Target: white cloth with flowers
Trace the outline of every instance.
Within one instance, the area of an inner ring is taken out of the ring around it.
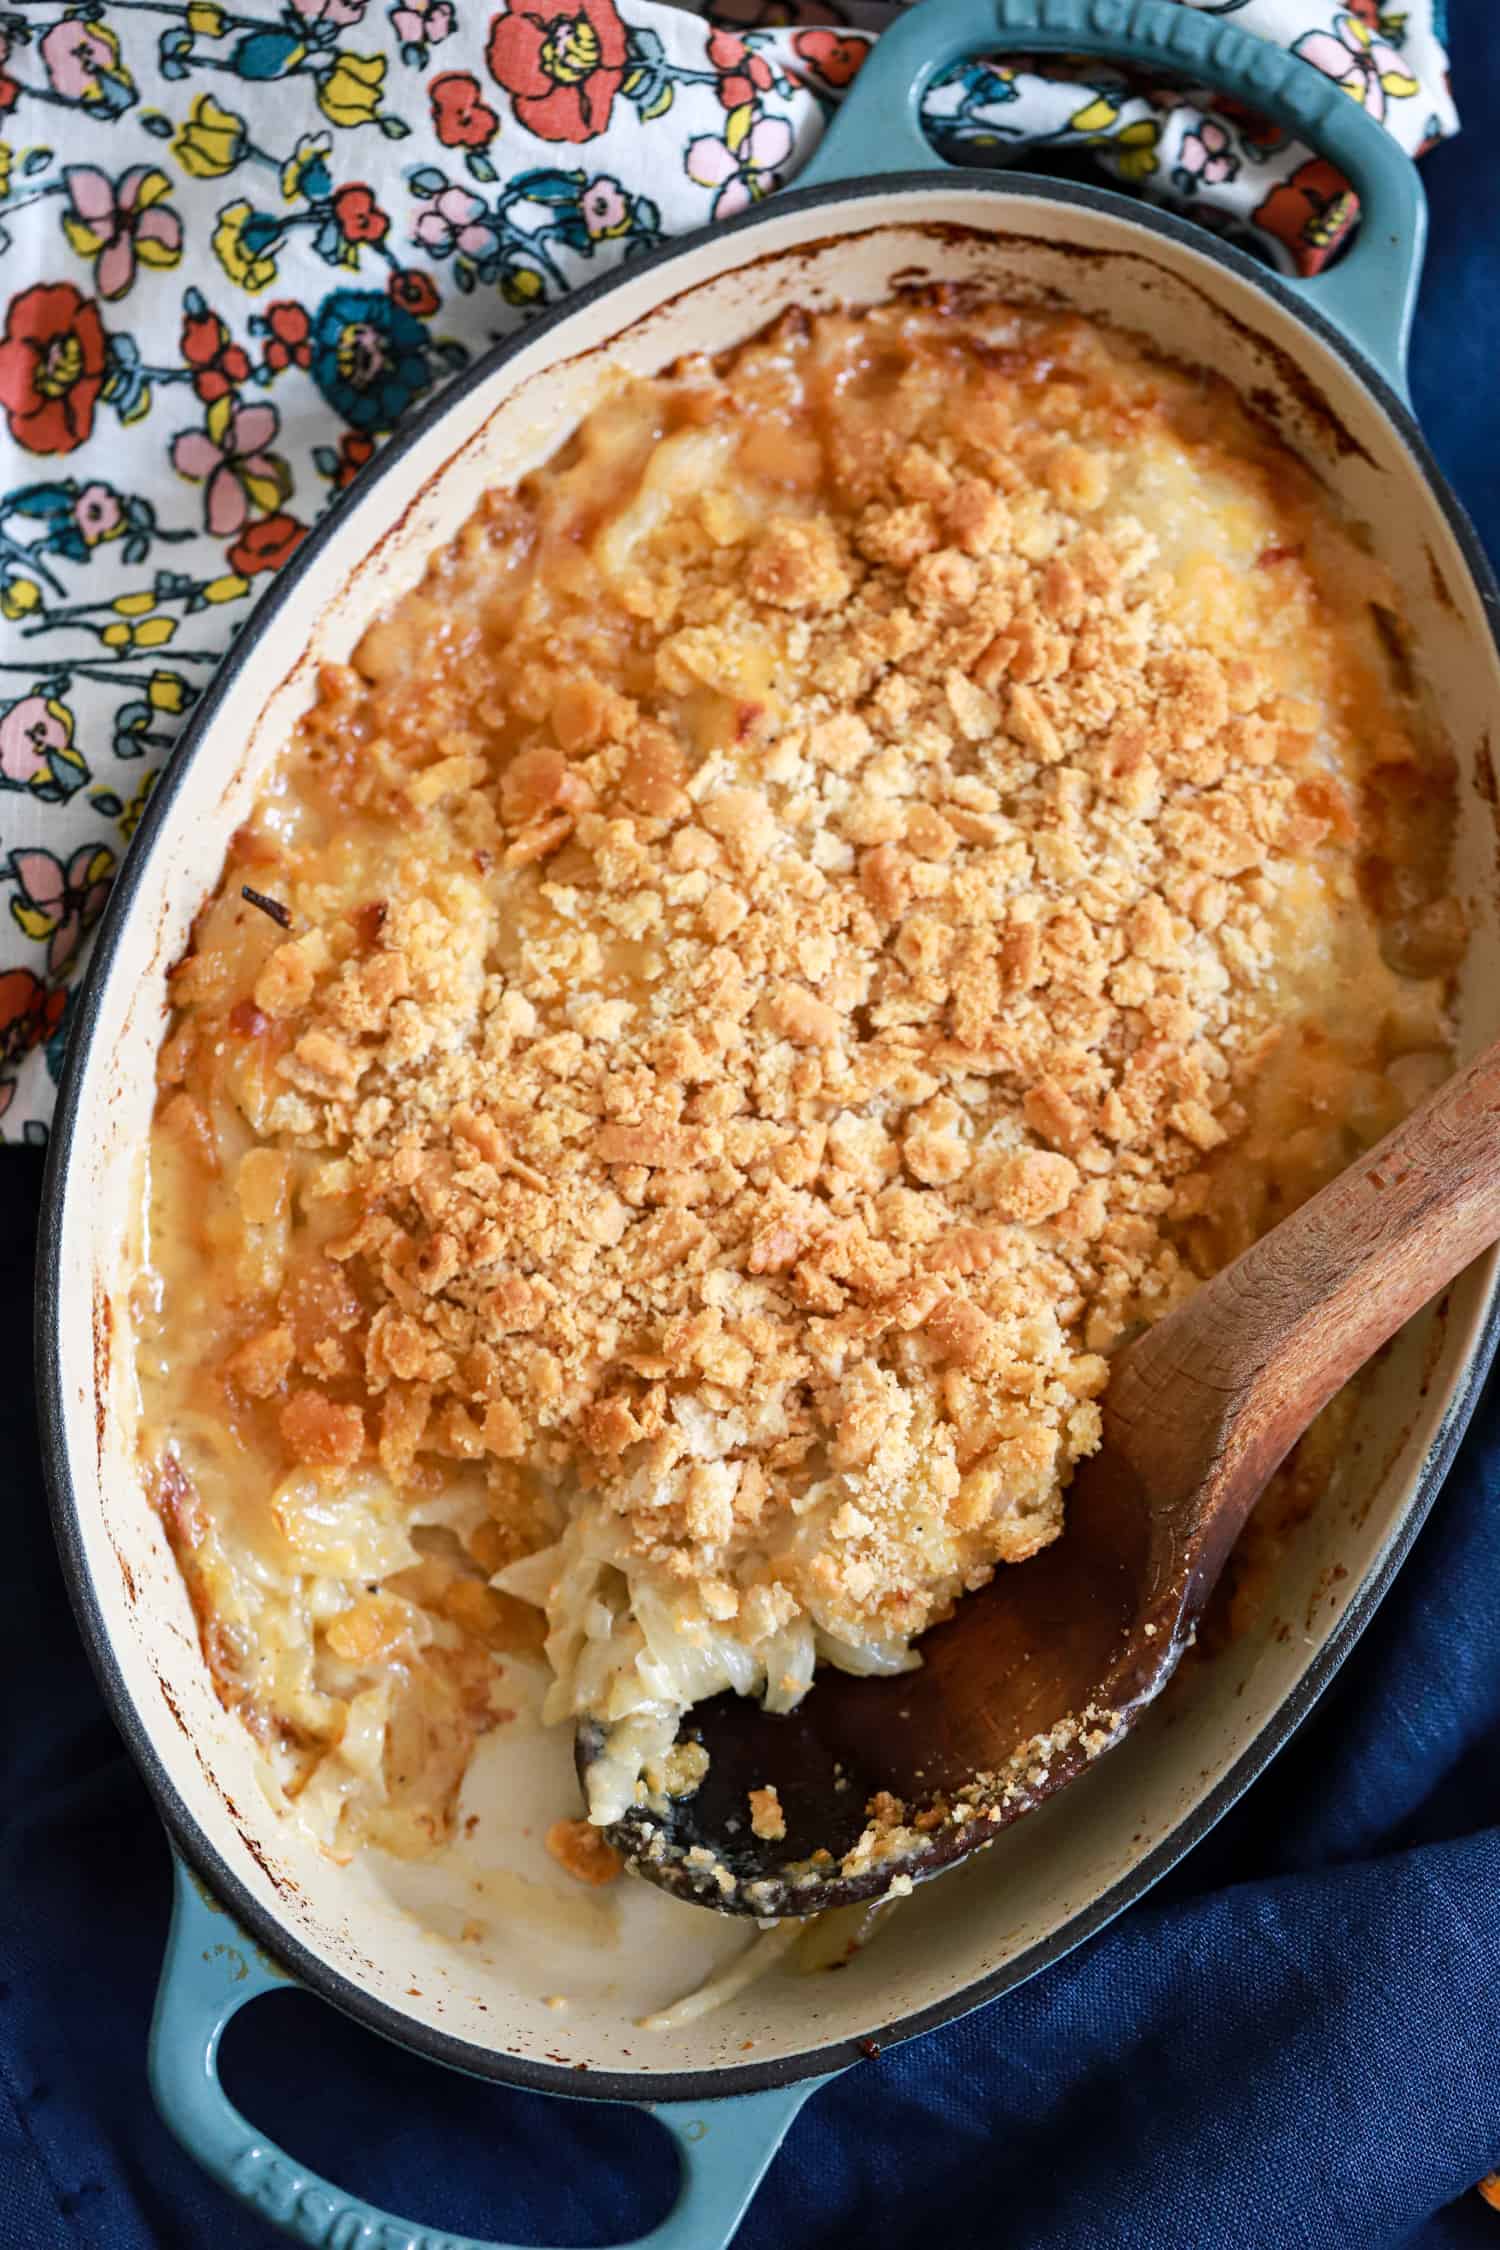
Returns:
[[[112,0],[83,13],[52,0],[27,0],[0,20],[0,1138],[43,1138],[89,933],[175,735],[261,588],[390,431],[452,372],[577,284],[673,236],[730,215],[794,178],[891,9],[861,0],[722,0],[711,16],[629,0]],[[951,159],[995,163],[1033,142],[1088,143],[1108,171],[1307,272],[1325,261],[1353,220],[1352,198],[1332,168],[1230,103],[1086,73],[972,61],[947,74],[926,104],[932,140]],[[1431,0],[1383,14],[1377,0],[1211,0],[1333,78],[1414,153],[1456,127]]]

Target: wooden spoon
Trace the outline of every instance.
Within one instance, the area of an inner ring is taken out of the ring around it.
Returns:
[[[762,1916],[806,1915],[932,1876],[986,1842],[1120,1740],[1172,1674],[1247,1515],[1278,1464],[1328,1399],[1404,1322],[1500,1234],[1500,1044],[1451,1080],[1389,1136],[1117,1357],[1105,1401],[1103,1446],[1072,1479],[1062,1537],[1030,1561],[1005,1568],[921,1640],[922,1667],[892,1678],[854,1678],[826,1667],[792,1715],[768,1716],[756,1701],[727,1693],[691,1710],[678,1737],[700,1739],[711,1755],[707,1775],[692,1796],[629,1812],[608,1834],[630,1862],[660,1887],[720,1910]],[[752,1833],[748,1792],[774,1786],[787,1832],[773,1842]],[[584,1724],[577,1751],[581,1775],[603,1742],[598,1728]],[[877,1804],[875,1852],[860,1846]]]

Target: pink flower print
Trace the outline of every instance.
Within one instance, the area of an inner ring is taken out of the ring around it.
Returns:
[[[291,491],[291,477],[284,461],[266,451],[279,427],[277,410],[268,404],[237,405],[231,395],[224,395],[209,406],[206,429],[181,432],[173,441],[170,455],[179,473],[190,481],[206,483],[205,524],[214,537],[228,537],[241,531],[253,509],[265,515],[278,509]]]
[[[487,226],[478,223],[486,209],[482,199],[460,188],[445,189],[416,220],[413,231],[418,242],[441,257],[454,249],[476,258],[487,255],[495,249],[495,236]]]
[[[99,101],[103,95],[107,79],[113,78],[122,88],[130,82],[118,69],[119,41],[112,32],[74,18],[58,22],[40,38],[39,49],[52,90],[65,99],[76,101]]]
[[[1385,119],[1386,97],[1407,98],[1419,92],[1419,82],[1409,74],[1399,53],[1356,17],[1342,13],[1335,16],[1333,31],[1310,32],[1294,43],[1293,53],[1337,82],[1378,121]]]
[[[715,220],[728,218],[777,187],[776,169],[790,154],[793,136],[788,121],[775,115],[750,121],[754,112],[745,106],[731,114],[724,137],[700,136],[690,142],[686,156],[687,174],[698,186],[717,189],[711,213]]]
[[[600,240],[625,233],[630,227],[630,203],[617,182],[605,175],[592,180],[580,200],[580,208],[591,239]]]
[[[1213,185],[1232,180],[1239,170],[1239,161],[1233,153],[1230,137],[1225,127],[1212,118],[1205,118],[1196,129],[1185,134],[1178,155],[1178,168],[1203,185]]]
[[[361,23],[368,0],[290,0],[294,13],[306,23],[319,23],[341,29]]]
[[[117,189],[109,174],[92,166],[70,166],[65,173],[70,208],[63,218],[63,228],[73,249],[82,257],[97,259],[95,281],[99,297],[110,301],[125,294],[134,279],[137,259],[150,266],[169,267],[178,264],[182,253],[182,228],[178,214],[161,201],[172,189],[167,174],[153,167],[135,167],[123,174]]]
[[[28,790],[48,801],[64,800],[88,779],[88,769],[73,743],[74,718],[67,705],[56,699],[33,693],[11,704],[0,717],[0,785]]]
[[[75,525],[86,546],[90,548],[119,534],[124,525],[124,512],[118,496],[106,484],[95,482],[84,487],[74,500],[72,511]]]
[[[454,30],[456,22],[455,11],[449,0],[407,0],[392,10],[390,20],[402,44],[431,47],[447,39]]]
[[[13,851],[8,872],[17,885],[19,894],[11,901],[11,914],[26,936],[35,940],[49,938],[47,968],[55,976],[70,963],[85,932],[100,918],[117,862],[109,848],[87,844],[73,854],[66,867],[51,853],[40,848]]]

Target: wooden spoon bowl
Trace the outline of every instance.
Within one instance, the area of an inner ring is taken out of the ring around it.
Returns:
[[[793,1714],[770,1716],[753,1700],[726,1693],[692,1710],[680,1731],[709,1750],[708,1773],[695,1791],[660,1810],[637,1806],[608,1831],[629,1862],[659,1886],[717,1909],[761,1918],[806,1915],[929,1878],[981,1846],[1121,1740],[1171,1675],[1246,1517],[1277,1465],[1333,1393],[1418,1309],[1500,1234],[1500,1045],[1451,1080],[1405,1123],[1117,1357],[1104,1403],[1104,1443],[1071,1482],[1062,1537],[1026,1563],[1004,1568],[920,1641],[921,1668],[890,1678],[855,1678],[825,1667]],[[748,1793],[776,1789],[786,1833],[773,1840],[752,1833]],[[604,1744],[599,1728],[585,1722],[576,1745],[581,1774]]]

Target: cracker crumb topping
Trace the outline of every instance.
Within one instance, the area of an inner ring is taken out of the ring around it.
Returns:
[[[887,1662],[966,1591],[1057,1537],[1071,1468],[1097,1445],[1109,1354],[1347,1159],[1346,1108],[1380,1131],[1405,1107],[1387,1060],[1444,1046],[1441,981],[1462,934],[1440,893],[1441,850],[1395,843],[1423,777],[1437,803],[1443,779],[1386,676],[1368,612],[1389,590],[1300,469],[1227,394],[1073,318],[937,300],[785,321],[723,364],[692,362],[605,402],[557,460],[513,492],[492,492],[423,585],[323,676],[320,698],[177,969],[158,1138],[238,1180],[232,1323],[210,1373],[218,1404],[281,1469],[336,1483],[376,1468],[408,1508],[450,1493],[468,1611],[484,1596],[586,1509],[598,1615],[568,1614],[564,1561],[526,1593],[549,1607],[552,1658],[588,1704],[587,1646],[616,1636],[652,1586],[691,1643],[729,1635],[788,1703],[807,1685],[786,1635],[799,1620],[838,1662]],[[294,935],[242,904],[238,872],[272,866]],[[1419,977],[1404,983],[1379,950],[1395,919]],[[1373,900],[1370,862],[1404,872]]]
[[[786,1835],[786,1824],[778,1793],[774,1786],[767,1785],[750,1790],[748,1794],[751,1828],[754,1835],[763,1841],[781,1841]]]

